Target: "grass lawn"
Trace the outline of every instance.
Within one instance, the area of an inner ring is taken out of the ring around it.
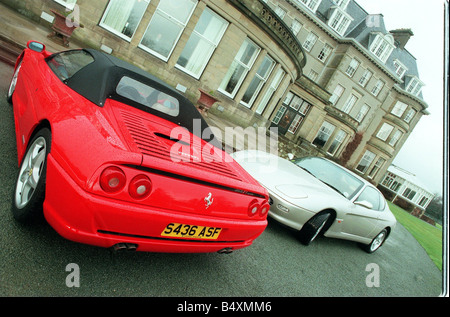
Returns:
[[[389,202],[388,202],[391,210],[395,216],[398,222],[406,228],[422,246],[426,251],[432,260],[442,272],[442,227],[437,228],[411,215],[407,212],[401,208]]]

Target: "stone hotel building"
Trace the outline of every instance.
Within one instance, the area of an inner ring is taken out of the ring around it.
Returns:
[[[52,15],[50,9],[63,10],[76,7],[83,27],[75,30],[73,37],[88,46],[100,49],[129,61],[159,77],[180,90],[195,103],[200,96],[199,88],[211,93],[220,100],[210,110],[211,115],[224,118],[244,127],[278,127],[279,140],[292,146],[300,152],[328,157],[340,162],[374,183],[379,183],[398,152],[422,116],[428,114],[421,90],[424,84],[419,77],[416,58],[407,49],[407,41],[414,33],[409,29],[386,30],[382,14],[369,14],[355,0],[125,0],[0,0],[4,3],[43,23]]]

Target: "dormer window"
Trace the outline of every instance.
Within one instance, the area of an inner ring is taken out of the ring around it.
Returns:
[[[354,19],[343,10],[340,7],[336,6],[332,7],[333,11],[328,22],[328,25],[333,29],[340,35],[343,36],[345,33],[348,27],[353,20]]]
[[[421,91],[421,90],[424,85],[416,76],[413,76],[409,82],[405,90],[415,96],[418,96]]]
[[[342,9],[344,10],[346,9],[348,4],[350,0],[334,0],[334,3]]]
[[[301,2],[304,5],[310,10],[315,13],[322,0],[297,0],[297,2]]]
[[[380,60],[381,60],[384,64],[392,52],[394,48],[394,40],[391,34],[384,35],[380,33],[379,34],[378,33],[370,46],[369,50]]]
[[[399,78],[402,78],[407,70],[408,70],[405,65],[403,65],[400,61],[396,59],[393,63],[394,65],[395,71]]]

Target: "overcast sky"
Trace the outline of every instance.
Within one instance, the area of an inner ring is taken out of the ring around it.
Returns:
[[[425,85],[422,90],[423,97],[429,107],[430,115],[423,116],[397,156],[394,160],[394,164],[415,174],[427,189],[435,193],[442,194],[443,174],[443,159],[444,125],[443,111],[444,103],[443,87],[444,53],[444,5],[447,1],[441,0],[355,0],[358,4],[370,14],[383,14],[387,31],[400,28],[410,28],[414,34],[405,47],[417,60],[419,76]]]

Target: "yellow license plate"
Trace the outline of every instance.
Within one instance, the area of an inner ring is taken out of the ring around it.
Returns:
[[[211,227],[192,225],[183,224],[175,223],[169,223],[161,234],[161,236],[170,237],[192,238],[195,239],[205,239],[216,240],[219,236],[222,229],[217,227]]]

